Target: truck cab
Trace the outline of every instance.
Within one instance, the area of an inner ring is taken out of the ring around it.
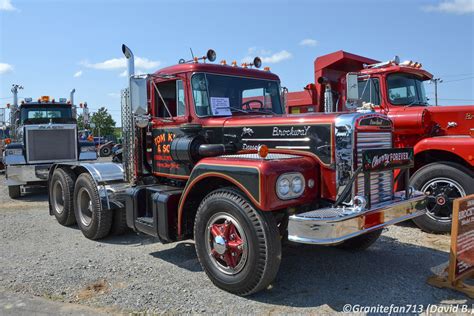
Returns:
[[[78,141],[77,126],[75,115],[75,109],[70,101],[62,98],[57,101],[47,96],[43,96],[34,101],[30,98],[26,98],[19,105],[14,103],[10,108],[11,112],[11,137],[7,141],[5,148],[4,158],[6,169],[7,184],[10,197],[17,198],[21,195],[21,188],[33,185],[43,185],[47,182],[50,165],[55,162],[85,160],[96,160],[96,154],[92,143]]]
[[[396,148],[413,147],[415,154],[415,166],[412,170],[410,182],[416,189],[429,194],[428,212],[426,216],[415,219],[415,223],[425,231],[434,232],[450,232],[453,199],[474,193],[474,157],[472,149],[474,145],[474,105],[456,106],[431,106],[425,92],[425,84],[431,81],[433,75],[423,68],[421,63],[409,60],[400,63],[399,57],[383,62],[341,51],[318,57],[314,63],[315,83],[308,84],[303,91],[287,93],[287,111],[293,114],[311,112],[336,112],[351,111],[368,112],[372,111],[385,114],[392,120],[394,127],[394,143]],[[352,82],[352,88],[357,90],[357,100],[349,97],[351,84],[347,81],[350,76],[358,78]]]
[[[85,237],[96,240],[129,229],[157,237],[164,243],[193,238],[200,263],[213,283],[224,290],[240,295],[248,295],[266,288],[277,274],[281,257],[281,240],[289,240],[300,243],[330,245],[350,249],[365,249],[376,241],[384,227],[423,215],[425,211],[425,195],[408,187],[394,193],[394,169],[404,170],[400,179],[408,176],[413,162],[413,150],[392,148],[392,123],[385,115],[373,113],[340,113],[298,116],[284,114],[279,77],[269,71],[256,69],[260,62],[256,57],[252,65],[212,64],[216,54],[211,49],[207,55],[144,75],[134,75],[134,56],[125,44],[121,49],[129,62],[129,87],[122,91],[123,163],[56,163],[51,167],[48,187],[50,212],[62,226],[77,223]]]

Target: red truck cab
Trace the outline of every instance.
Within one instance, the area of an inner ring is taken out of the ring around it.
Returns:
[[[100,239],[128,228],[157,237],[164,243],[193,238],[198,258],[205,272],[218,287],[239,295],[249,295],[266,288],[276,275],[280,264],[282,240],[362,250],[374,243],[385,227],[423,215],[426,208],[426,196],[407,185],[394,193],[394,170],[402,170],[407,178],[409,168],[413,166],[413,150],[392,147],[393,125],[386,115],[375,113],[340,113],[300,116],[286,114],[281,98],[279,77],[268,71],[206,62],[215,60],[215,53],[211,50],[203,57],[162,69],[152,74],[134,75],[134,54],[123,44],[122,51],[128,60],[129,87],[122,91],[123,163],[57,163],[50,169],[49,198],[50,213],[63,225],[77,224],[87,239]]]
[[[315,112],[371,111],[387,114],[394,124],[394,145],[399,148],[413,147],[415,152],[415,166],[412,171],[410,182],[415,188],[430,195],[427,214],[414,220],[422,229],[432,232],[449,232],[451,227],[452,201],[458,197],[474,193],[474,106],[430,106],[425,93],[424,84],[432,79],[433,75],[422,68],[421,63],[410,61],[399,62],[398,58],[387,62],[382,62],[342,51],[333,53],[316,58],[314,63],[315,83],[308,84],[303,91],[289,92],[286,96],[286,105],[289,114]],[[359,99],[352,103],[347,97],[347,74],[357,74]]]

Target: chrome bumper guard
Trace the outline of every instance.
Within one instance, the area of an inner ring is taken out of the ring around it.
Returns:
[[[290,216],[288,228],[288,240],[299,243],[327,245],[337,244],[345,240],[401,222],[423,215],[426,211],[426,197],[422,192],[416,191],[412,193],[410,198],[406,199],[405,191],[401,191],[394,194],[394,199],[383,203],[373,205],[370,210],[357,211],[353,208],[345,208],[341,207],[320,209]]]

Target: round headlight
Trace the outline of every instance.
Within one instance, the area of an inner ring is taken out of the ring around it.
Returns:
[[[291,187],[293,192],[297,194],[301,192],[303,188],[303,180],[299,177],[298,176],[294,178],[293,179],[291,183]]]
[[[288,179],[284,178],[283,178],[279,181],[278,186],[278,190],[280,194],[280,195],[284,196],[288,194],[290,190],[290,182]]]

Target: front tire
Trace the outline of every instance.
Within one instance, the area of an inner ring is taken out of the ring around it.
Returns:
[[[416,189],[429,195],[427,205],[427,213],[414,219],[413,220],[418,227],[427,232],[436,233],[449,233],[451,230],[453,201],[457,198],[465,196],[474,193],[474,179],[470,170],[458,164],[447,162],[437,162],[425,166],[416,171],[410,180],[410,184]]]
[[[8,193],[10,198],[15,199],[19,198],[21,195],[21,186],[8,186]]]
[[[74,197],[74,184],[76,180],[76,175],[71,171],[67,169],[57,168],[52,175],[49,191],[52,211],[58,222],[64,226],[69,226],[75,224],[76,220],[74,212],[73,195]]]
[[[264,289],[271,283],[277,274],[281,259],[281,246],[277,224],[272,214],[258,211],[247,200],[240,191],[230,188],[216,190],[207,195],[200,205],[197,211],[194,228],[194,236],[197,255],[203,269],[214,284],[218,287],[231,293],[244,296],[249,295]]]
[[[109,233],[111,228],[113,217],[112,211],[108,209],[106,210],[102,209],[100,197],[95,183],[90,174],[84,173],[77,178],[74,193],[74,205],[75,213],[78,225],[85,237],[94,240],[100,239],[106,237]]]

